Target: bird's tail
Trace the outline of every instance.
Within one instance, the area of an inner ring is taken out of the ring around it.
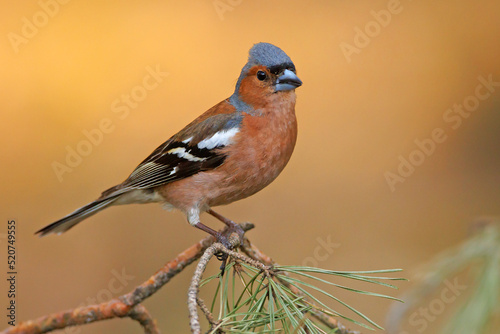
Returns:
[[[118,196],[113,196],[98,199],[78,209],[72,213],[49,225],[43,228],[36,232],[40,237],[52,233],[60,234],[68,230],[74,226],[81,221],[91,216],[109,206],[116,200],[118,199]]]

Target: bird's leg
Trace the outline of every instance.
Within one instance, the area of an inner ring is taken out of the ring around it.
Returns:
[[[194,225],[194,226],[199,229],[215,237],[216,241],[219,242],[224,245],[225,248],[231,249],[232,247],[227,237],[200,222],[199,222]]]
[[[194,226],[199,229],[215,237],[216,241],[221,243],[225,247],[230,250],[232,247],[227,237],[205,225],[200,222],[199,222],[194,225]],[[219,252],[215,254],[216,258],[222,262],[220,267],[221,273],[221,277],[224,273],[224,271],[226,266],[228,255],[225,253]]]
[[[236,232],[240,240],[241,245],[243,242],[244,230],[237,224],[231,220],[217,213],[210,208],[207,212],[225,224],[228,228],[226,235],[230,236],[234,232]],[[229,241],[227,237],[205,225],[199,222],[193,226],[215,237],[217,241],[224,245],[228,250],[233,248]],[[223,275],[227,261],[228,255],[225,253],[219,253],[214,254],[222,263],[220,267],[221,271],[221,275]]]
[[[244,231],[240,226],[240,225],[225,217],[216,212],[211,209],[210,208],[207,212],[222,222],[227,226],[229,227],[228,235],[230,235],[234,232],[236,232],[240,239],[240,242],[242,245],[243,241]]]

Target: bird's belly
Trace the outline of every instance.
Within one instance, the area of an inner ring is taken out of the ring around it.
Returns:
[[[233,152],[236,152],[231,160],[226,162],[224,168],[220,168],[226,173],[220,180],[219,186],[214,184],[214,188],[219,188],[217,196],[211,197],[208,202],[209,206],[214,206],[228,204],[234,201],[242,199],[252,195],[261,190],[274,181],[285,167],[291,157],[296,141],[296,123],[292,122],[287,126],[282,126],[278,130],[272,129],[269,131],[261,131],[258,136],[253,136],[241,142],[241,148],[235,148]],[[277,133],[268,133],[273,130],[277,131]]]

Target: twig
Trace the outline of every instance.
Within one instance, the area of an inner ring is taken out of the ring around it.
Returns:
[[[20,333],[24,334],[41,333],[45,333],[57,329],[61,329],[71,326],[82,325],[93,322],[116,318],[129,317],[139,322],[144,329],[145,334],[160,334],[155,322],[143,306],[139,304],[133,307],[129,307],[117,299],[113,299],[108,302],[79,308],[41,317],[37,319],[23,322],[1,333]]]
[[[221,251],[232,256],[238,254],[227,249],[220,243],[215,243],[208,247],[201,257],[192,278],[188,293],[188,305],[190,324],[191,332],[197,334],[201,334],[201,328],[197,311],[197,304],[200,281],[208,263],[215,253]],[[240,242],[239,237],[234,234],[228,239],[233,248],[239,246]]]
[[[201,334],[201,327],[199,321],[197,310],[197,298],[199,290],[199,283],[209,261],[216,252],[215,243],[204,252],[197,266],[191,281],[191,284],[188,291],[188,305],[190,324],[191,332],[197,334]]]
[[[152,317],[144,306],[140,304],[138,304],[129,312],[128,316],[132,319],[138,321],[144,329],[146,334],[160,334],[156,321]]]
[[[218,323],[214,318],[212,314],[208,308],[203,300],[198,296],[196,300],[197,304],[201,310],[204,314],[206,318],[212,327],[217,325]]]
[[[263,271],[268,272],[272,269],[272,265],[265,265],[262,261],[250,258],[249,257],[237,252],[228,249],[223,246],[222,244],[217,243],[212,245],[215,247],[217,251],[221,251],[227,254],[232,257],[240,260],[254,267]],[[244,241],[250,243],[245,237]],[[239,240],[236,247],[239,246]]]
[[[152,276],[145,282],[137,287],[131,292],[120,297],[100,304],[91,305],[47,315],[34,320],[22,322],[15,326],[4,330],[0,334],[31,334],[46,333],[54,330],[72,326],[82,325],[102,320],[117,318],[128,317],[139,322],[144,329],[146,334],[150,334],[160,333],[154,320],[143,306],[139,304],[145,299],[152,295],[190,264],[198,259],[204,252],[208,248],[213,244],[214,238],[209,236],[196,243],[181,253],[174,259],[168,262],[165,266]],[[245,232],[251,229],[255,226],[250,223],[239,224]]]
[[[263,270],[269,277],[269,272],[272,267],[264,265],[262,262],[247,257],[240,253],[228,249],[219,243],[214,243],[207,249],[201,257],[191,281],[191,284],[188,291],[188,306],[191,329],[192,333],[199,334],[201,333],[201,328],[197,311],[197,306],[199,299],[198,294],[200,281],[208,263],[213,256],[218,252],[222,252],[232,257],[243,261],[256,268]],[[240,238],[234,233],[228,240],[233,248],[240,246]],[[209,319],[213,317],[209,311],[207,315],[207,310],[203,310],[209,322],[214,323]]]
[[[311,315],[317,319],[330,329],[336,329],[338,334],[360,334],[360,332],[351,330],[342,325],[338,320],[327,314],[319,310],[319,308],[313,308],[308,311]],[[250,241],[246,238],[244,244],[240,246],[240,249],[248,256],[254,260],[262,263],[271,267],[277,264],[268,256],[252,244],[251,245]],[[302,296],[311,305],[315,305],[314,303],[307,299],[301,291],[294,286],[290,285],[287,281],[280,280],[280,284],[281,283],[289,288],[292,292],[298,296]],[[288,273],[283,273],[286,275]]]

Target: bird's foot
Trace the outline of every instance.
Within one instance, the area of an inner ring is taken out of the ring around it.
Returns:
[[[218,233],[217,231],[216,238],[216,242],[220,243],[229,250],[233,250],[234,247],[229,240],[229,237],[234,233],[236,233],[238,237],[241,245],[243,241],[245,231],[241,227],[241,226],[233,222],[229,227],[224,234]],[[221,251],[214,254],[221,263],[220,269],[221,271],[221,276],[223,276],[225,271],[226,263],[227,265],[228,254]]]
[[[240,245],[242,245],[244,240],[244,236],[245,232],[240,225],[231,221],[232,222],[228,225],[228,229],[226,233],[229,237],[230,236],[234,233],[236,233],[239,239]]]
[[[243,244],[243,237],[245,232],[244,231],[241,227],[240,225],[225,217],[211,209],[210,208],[207,212],[225,224],[228,228],[225,233],[226,235],[231,236],[232,233],[236,232],[240,240],[240,244]]]
[[[225,223],[228,227],[223,234],[212,229],[206,226],[199,222],[194,226],[212,235],[217,240],[215,241],[219,243],[229,250],[233,250],[234,247],[229,240],[230,236],[234,233],[236,233],[238,237],[241,245],[243,243],[244,231],[241,226],[229,220],[226,220]],[[220,251],[214,254],[216,258],[222,262],[220,267],[221,271],[221,276],[223,275],[226,265],[228,257],[227,253]]]
[[[215,236],[217,242],[221,244],[226,248],[229,250],[231,250],[234,248],[232,244],[230,242],[228,236],[232,235],[230,233],[226,234],[222,234],[218,232],[217,232]]]

